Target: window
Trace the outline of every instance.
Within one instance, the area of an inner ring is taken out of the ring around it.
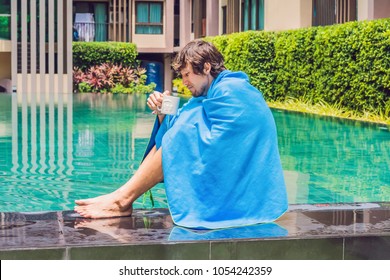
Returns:
[[[91,2],[75,2],[73,5],[74,26],[77,32],[80,41],[108,41],[108,12],[107,3]],[[119,19],[118,15],[116,19]]]
[[[263,30],[264,28],[264,0],[244,0],[242,4],[242,31],[253,30]]]
[[[140,2],[136,2],[136,23],[135,34],[163,34],[163,2],[144,2],[138,1]]]
[[[353,21],[357,19],[357,0],[313,0],[313,16],[312,25],[314,26],[329,25],[343,23],[350,21]]]
[[[227,6],[223,6],[222,9],[222,34],[226,34],[227,32]]]
[[[3,39],[10,40],[11,34],[11,19],[10,4],[10,0],[0,0],[0,40]]]

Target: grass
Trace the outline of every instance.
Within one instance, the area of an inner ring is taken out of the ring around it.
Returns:
[[[343,108],[341,106],[328,104],[324,100],[312,105],[309,101],[292,98],[290,98],[284,101],[271,101],[267,102],[270,108],[274,108],[287,110],[315,114],[319,115],[330,116],[349,119],[368,122],[378,123],[388,125],[390,125],[390,119],[389,112],[381,113],[377,113],[368,112],[358,113],[354,111]]]

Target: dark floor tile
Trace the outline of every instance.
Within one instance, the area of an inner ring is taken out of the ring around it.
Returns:
[[[345,238],[345,259],[354,260],[390,260],[390,236],[374,236],[370,237],[361,237]]]
[[[86,259],[90,260],[93,259],[116,260],[154,260],[152,259],[161,260],[167,259],[192,260],[202,260],[209,259],[209,243],[192,243],[170,244],[131,245],[119,246],[84,247],[70,248],[70,259]]]
[[[236,259],[255,259],[278,260],[335,260],[342,259],[343,247],[343,242],[342,238],[334,238],[330,239],[301,239],[279,240],[269,240],[247,241],[236,243]]]
[[[211,243],[210,254],[210,258],[216,260],[233,260],[237,258],[237,252],[236,250],[237,246],[236,242],[232,241],[228,242],[213,242]]]
[[[42,249],[20,250],[16,250],[0,251],[0,259],[3,260],[57,260],[66,259],[65,249],[63,249],[57,248],[59,249]]]
[[[50,247],[63,247],[65,246],[61,229],[57,220],[38,220],[34,221],[22,220],[15,222],[3,223],[0,227],[0,248],[4,250],[5,249],[11,250],[20,248],[22,251],[26,248],[33,249],[37,249],[41,248],[44,249]]]

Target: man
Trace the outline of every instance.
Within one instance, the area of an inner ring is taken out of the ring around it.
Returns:
[[[173,68],[181,74],[184,83],[194,96],[183,107],[176,116],[171,117],[159,114],[157,108],[161,106],[163,94],[156,92],[148,97],[147,106],[158,114],[158,119],[144,160],[132,178],[120,188],[112,193],[95,198],[76,201],[75,211],[84,217],[99,218],[130,215],[132,211],[132,204],[138,197],[158,183],[164,180],[170,213],[175,224],[186,227],[210,229],[240,226],[274,221],[286,211],[288,205],[284,180],[278,151],[276,129],[273,117],[260,92],[250,84],[247,75],[242,72],[233,72],[226,70],[222,56],[212,44],[201,40],[196,40],[187,44],[174,60]]]

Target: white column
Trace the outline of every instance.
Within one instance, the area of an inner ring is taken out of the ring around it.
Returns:
[[[12,87],[12,91],[16,91],[17,83],[17,53],[18,55],[17,48],[17,18],[17,1],[11,1],[11,40],[12,44],[11,63],[12,70],[11,71]]]
[[[180,47],[182,48],[190,41],[191,35],[191,0],[180,0],[180,32],[179,30],[180,38]]]

